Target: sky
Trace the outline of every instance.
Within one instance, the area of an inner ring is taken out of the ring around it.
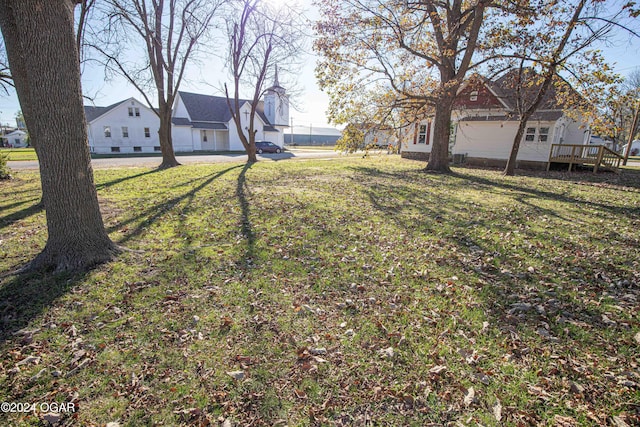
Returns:
[[[302,68],[295,73],[297,79],[296,86],[302,91],[294,101],[300,111],[293,109],[289,112],[295,126],[330,127],[326,114],[329,103],[329,97],[320,90],[315,79],[314,70],[317,58],[311,50],[311,34],[307,51],[304,55]],[[144,101],[136,89],[121,78],[105,80],[103,71],[96,67],[87,67],[83,73],[83,91],[92,97],[96,106],[106,106],[132,97]],[[187,70],[187,80],[181,85],[180,90],[205,94],[222,96],[223,94],[216,88],[228,78],[223,68],[223,60],[214,56],[202,59]],[[624,76],[640,67],[640,40],[621,35],[606,45],[600,46],[604,53],[607,61],[613,65],[614,70]],[[13,93],[8,96],[0,93],[0,124],[14,126],[16,113],[21,110],[16,95]],[[310,0],[296,0],[305,11],[306,16],[312,21],[320,16]],[[265,0],[274,3],[293,3],[293,0]]]

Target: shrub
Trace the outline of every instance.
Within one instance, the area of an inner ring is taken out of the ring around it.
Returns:
[[[10,169],[7,163],[8,157],[8,155],[4,153],[0,153],[0,179],[11,179]]]

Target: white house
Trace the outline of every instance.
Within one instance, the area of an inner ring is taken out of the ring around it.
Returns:
[[[519,123],[515,114],[515,93],[507,83],[511,76],[507,75],[493,81],[474,75],[459,90],[452,115],[452,133],[450,143],[450,150],[454,158],[466,157],[466,163],[503,167],[508,158]],[[587,125],[579,123],[566,115],[556,98],[555,90],[551,88],[540,109],[529,119],[518,154],[518,167],[546,167],[550,152],[551,144],[586,144],[591,136]],[[432,118],[417,122],[411,132],[405,132],[405,137],[402,143],[402,155],[407,158],[428,159],[433,143]]]
[[[172,112],[172,136],[174,151],[179,152],[208,151],[245,151],[229,109],[226,98],[179,91],[176,97]],[[87,117],[90,149],[92,153],[144,153],[161,151],[158,133],[159,119],[153,110],[133,98],[105,107],[85,106],[85,113]],[[288,127],[289,115],[289,102],[285,89],[278,84],[277,72],[274,85],[265,91],[264,99],[259,102],[253,128],[257,130],[256,140],[266,140],[283,147],[284,143],[284,129]],[[242,129],[247,130],[250,111],[250,100],[240,100],[241,106]]]
[[[6,134],[2,137],[7,140],[7,144],[11,147],[18,148],[26,147],[28,144],[28,133],[24,131],[20,130],[16,130]]]
[[[226,97],[211,96],[180,91],[177,95],[172,114],[173,143],[175,151],[195,151],[199,150],[216,151],[244,151],[237,129],[228,106]],[[254,120],[253,127],[257,131],[255,139],[269,141],[281,147],[284,145],[284,130],[288,127],[289,115],[289,102],[285,89],[280,86],[276,75],[274,85],[267,90],[263,100],[259,102]],[[249,128],[248,123],[251,107],[249,100],[239,100],[241,106],[240,111],[243,133]]]
[[[97,154],[118,153],[147,153],[160,151],[160,146],[158,133],[159,125],[159,119],[155,112],[145,105],[134,98],[128,99],[106,107],[85,106],[85,113],[88,125],[88,131],[90,151]]]

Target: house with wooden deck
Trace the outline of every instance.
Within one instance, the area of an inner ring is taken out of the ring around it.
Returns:
[[[468,164],[492,167],[504,167],[509,156],[519,123],[516,111],[517,94],[512,84],[514,72],[506,74],[493,81],[476,74],[470,77],[459,89],[452,116],[450,151],[455,162],[464,162]],[[564,110],[556,87],[551,86],[540,107],[528,121],[518,154],[517,168],[546,169],[550,161],[558,161],[550,158],[552,147],[577,145],[582,147],[590,142],[591,134],[588,124],[569,116]],[[414,124],[412,132],[406,133],[402,144],[402,157],[427,160],[433,143],[432,118],[426,118]]]

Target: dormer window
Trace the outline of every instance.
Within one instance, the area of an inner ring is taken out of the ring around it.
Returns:
[[[478,97],[478,91],[472,91],[470,94],[469,100],[472,102],[473,102],[477,101]]]

